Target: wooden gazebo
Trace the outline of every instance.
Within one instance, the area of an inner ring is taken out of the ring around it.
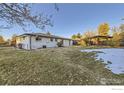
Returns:
[[[104,36],[98,35],[96,36],[90,37],[89,40],[92,46],[93,45],[105,45],[105,42],[112,39],[114,37],[110,36]]]

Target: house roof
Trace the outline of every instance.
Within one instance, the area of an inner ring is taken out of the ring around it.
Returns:
[[[25,33],[21,35],[18,36],[38,36],[50,38],[54,38],[61,39],[71,40],[73,39],[62,37],[54,35],[51,35],[43,33]]]

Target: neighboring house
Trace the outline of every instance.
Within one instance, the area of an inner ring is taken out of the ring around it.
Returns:
[[[72,39],[66,38],[61,37],[53,35],[41,33],[27,33],[17,36],[16,41],[16,45],[18,48],[27,49],[29,50],[32,49],[46,48],[49,47],[58,47],[58,45],[57,44],[61,42],[62,44],[62,46],[71,46],[72,44]]]

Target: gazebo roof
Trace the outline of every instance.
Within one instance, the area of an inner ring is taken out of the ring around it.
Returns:
[[[111,36],[106,36],[98,35],[96,36],[90,37],[91,39],[94,38],[114,38]]]

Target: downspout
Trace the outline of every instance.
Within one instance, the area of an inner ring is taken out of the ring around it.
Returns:
[[[30,51],[32,49],[31,44],[32,44],[31,41],[31,37],[30,35],[29,39]]]

